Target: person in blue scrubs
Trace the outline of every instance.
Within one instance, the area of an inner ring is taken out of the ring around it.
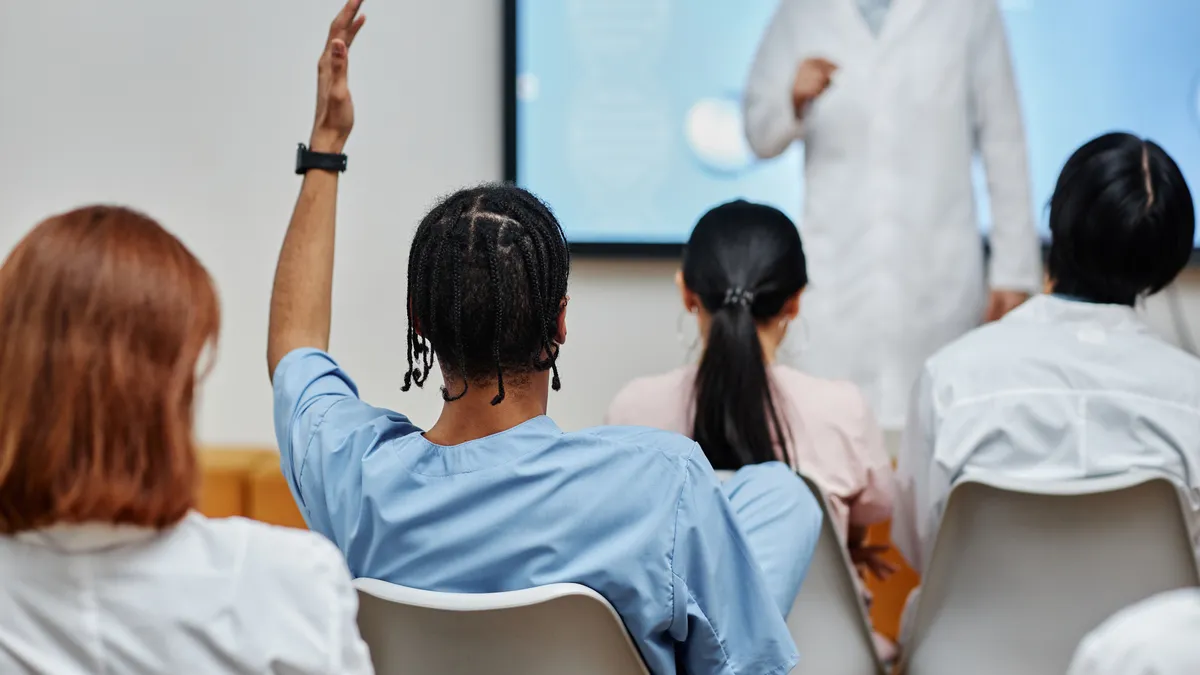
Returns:
[[[442,200],[419,225],[409,256],[406,390],[425,383],[436,361],[444,378],[444,408],[436,423],[424,432],[402,414],[363,403],[351,378],[328,353],[338,172],[308,170],[279,259],[271,305],[268,358],[274,386],[276,426],[283,472],[309,525],[341,548],[353,573],[416,588],[459,593],[498,592],[560,582],[579,582],[599,592],[615,607],[653,673],[773,674],[790,672],[799,658],[784,621],[813,554],[822,514],[814,497],[789,467],[777,462],[746,467],[722,485],[697,444],[681,435],[635,427],[601,427],[567,434],[546,415],[548,393],[561,385],[556,359],[566,336],[568,250],[560,225],[545,204],[521,188],[497,185],[462,190]],[[310,150],[340,154],[354,122],[346,76],[349,47],[363,23],[352,0],[334,21],[320,64],[317,111]]]

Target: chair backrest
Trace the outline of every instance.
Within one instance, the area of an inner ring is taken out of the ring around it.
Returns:
[[[578,584],[556,584],[517,591],[483,594],[450,594],[412,589],[373,579],[356,579],[360,605],[358,623],[378,675],[558,675],[565,672],[581,675],[646,675],[646,669],[618,614],[600,594]]]
[[[787,624],[801,656],[798,671],[828,675],[877,675],[884,672],[876,653],[866,610],[850,559],[830,517],[831,512],[827,499],[817,484],[807,477],[802,477],[823,508],[823,523],[815,552],[801,588],[787,617]],[[723,482],[733,475],[732,471],[716,471],[717,475]]]
[[[936,675],[944,673],[1059,675],[1067,670],[1073,651],[1085,634],[1118,610],[1157,593],[1200,583],[1185,513],[1175,484],[1156,474],[1131,473],[1118,476],[1054,483],[995,477],[974,477],[961,481],[951,492],[916,605],[910,640],[903,650],[902,672],[918,675]]]
[[[787,624],[801,656],[799,671],[829,675],[878,675],[884,672],[875,650],[869,619],[850,559],[830,517],[831,511],[824,494],[811,479],[803,477],[822,507],[824,516],[820,536],[807,574],[787,618]]]

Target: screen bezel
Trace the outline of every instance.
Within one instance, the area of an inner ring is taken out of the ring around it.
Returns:
[[[502,78],[503,92],[503,180],[519,184],[518,149],[518,110],[516,89],[518,52],[518,5],[521,0],[503,0],[503,73]],[[570,253],[581,257],[659,259],[678,259],[682,253],[685,243],[617,242],[573,242],[568,238]]]

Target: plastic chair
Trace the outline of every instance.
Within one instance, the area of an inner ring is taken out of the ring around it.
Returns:
[[[879,675],[885,670],[878,659],[872,638],[870,624],[848,553],[843,545],[829,516],[830,508],[822,491],[810,478],[802,477],[823,508],[823,524],[814,555],[802,586],[787,617],[787,625],[802,658],[796,672],[817,673],[824,675]],[[722,481],[728,480],[734,472],[721,470],[715,472]]]
[[[1200,584],[1185,512],[1175,485],[1160,475],[1137,472],[1114,476],[1052,483],[999,477],[969,477],[951,491],[916,605],[910,642],[903,646],[901,672],[913,675],[972,674],[1060,675],[1067,670],[1073,651],[1085,634],[1119,609],[1160,592]]]
[[[648,675],[644,665],[618,614],[600,594],[578,584],[554,584],[525,590],[484,594],[456,594],[416,590],[373,579],[356,579],[359,601],[358,626],[369,647],[377,675],[538,675]]]
[[[787,624],[800,653],[801,661],[797,671],[827,675],[854,675],[881,674],[885,671],[875,651],[870,623],[849,555],[836,532],[825,496],[813,481],[804,476],[805,481],[822,506],[824,516],[819,540],[807,574],[787,618]]]

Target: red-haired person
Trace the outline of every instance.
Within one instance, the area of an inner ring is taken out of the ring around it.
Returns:
[[[369,656],[355,626],[356,599],[345,564],[337,550],[319,535],[236,519],[210,520],[194,512],[198,474],[192,422],[195,390],[219,332],[219,303],[210,275],[181,242],[148,217],[123,208],[95,206],[52,217],[37,226],[14,249],[0,271],[0,563],[0,673],[370,673]]]

